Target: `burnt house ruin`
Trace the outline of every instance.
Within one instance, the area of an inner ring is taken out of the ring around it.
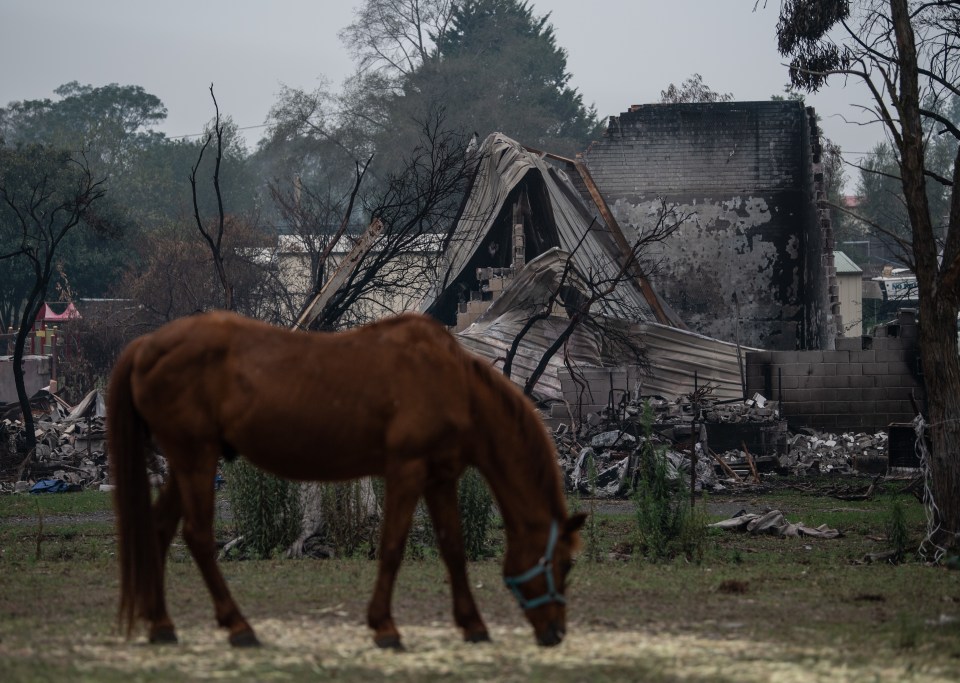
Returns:
[[[644,230],[660,198],[694,216],[650,254],[650,278],[656,289],[691,329],[711,337],[770,350],[833,349],[839,303],[832,258],[833,240],[827,213],[816,206],[825,197],[820,162],[820,141],[814,112],[795,101],[639,105],[610,118],[605,132],[581,156],[628,240]]]

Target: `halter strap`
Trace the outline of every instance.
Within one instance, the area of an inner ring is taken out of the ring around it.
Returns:
[[[556,520],[552,520],[545,553],[540,559],[535,566],[518,576],[504,577],[504,582],[514,595],[522,610],[529,610],[550,602],[565,604],[566,600],[556,589],[552,568],[553,555],[559,534],[558,524]],[[520,586],[538,577],[541,574],[545,574],[547,585],[547,593],[532,599],[525,598],[520,590]]]

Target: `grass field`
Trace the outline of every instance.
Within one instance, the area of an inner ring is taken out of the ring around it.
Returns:
[[[844,501],[828,495],[839,485],[854,486],[858,482],[837,479],[779,485],[774,490],[710,497],[708,507],[718,519],[720,510],[778,508],[792,521],[836,527],[845,533],[840,539],[754,537],[711,529],[702,562],[649,563],[628,553],[636,532],[630,506],[578,501],[581,509],[593,509],[596,520],[589,542],[598,546],[601,562],[580,561],[571,576],[568,636],[559,648],[536,648],[531,629],[503,585],[497,558],[470,564],[471,583],[495,642],[481,645],[462,644],[452,622],[443,566],[432,553],[404,564],[395,595],[394,612],[408,650],[402,654],[375,649],[363,618],[377,567],[367,559],[234,561],[221,564],[235,596],[265,644],[257,650],[232,650],[214,623],[210,599],[179,538],[172,552],[167,593],[181,643],[174,646],[147,646],[142,632],[127,642],[115,628],[117,585],[109,495],[96,493],[0,497],[0,678],[5,681],[177,681],[214,679],[249,680],[365,680],[578,681],[960,681],[960,572],[922,565],[910,556],[905,564],[859,564],[864,554],[886,549],[888,516],[899,484],[889,483],[869,501]],[[921,539],[924,515],[915,500],[901,495],[912,543]],[[231,537],[229,520],[218,527],[223,538]]]

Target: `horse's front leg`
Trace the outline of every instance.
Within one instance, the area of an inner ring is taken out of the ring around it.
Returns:
[[[402,560],[406,542],[416,505],[423,489],[422,467],[417,463],[409,463],[402,471],[389,474],[386,479],[384,507],[379,558],[378,574],[373,595],[368,607],[368,624],[374,631],[374,639],[377,647],[402,649],[401,639],[392,617],[391,610],[392,593],[397,573]]]
[[[490,640],[488,631],[480,615],[469,587],[457,494],[456,480],[445,480],[429,485],[425,492],[425,497],[441,553],[449,573],[453,598],[453,611],[455,622],[463,631],[464,639],[468,642],[484,642]]]

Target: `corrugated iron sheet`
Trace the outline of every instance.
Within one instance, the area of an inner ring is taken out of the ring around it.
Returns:
[[[640,376],[640,393],[647,395],[657,394],[672,399],[708,384],[715,385],[713,397],[720,400],[742,398],[741,376],[736,345],[691,332],[652,322],[631,323],[618,320],[609,321],[640,342],[646,351],[649,367]],[[513,282],[475,323],[457,335],[461,342],[476,353],[501,366],[513,341],[521,331],[527,320],[544,309],[557,285],[568,256],[565,252],[554,248],[530,262],[517,274]],[[567,327],[570,320],[559,313],[535,324],[523,338],[514,360],[512,379],[522,386],[553,342]],[[636,360],[625,356],[620,358],[602,355],[602,341],[587,327],[580,325],[566,345],[566,355],[575,366],[590,367],[633,365]],[[537,398],[544,400],[562,400],[559,373],[564,367],[563,352],[558,352],[551,360],[534,392]],[[741,355],[756,349],[741,347]]]
[[[458,339],[467,348],[502,368],[507,352],[526,321],[525,316],[507,316],[497,318],[489,323],[477,323],[457,334]],[[535,324],[524,337],[514,358],[511,375],[511,379],[520,386],[524,385],[549,347],[565,328],[569,320],[557,317],[550,317]],[[566,352],[577,364],[600,365],[599,345],[598,340],[588,333],[578,329],[567,342]],[[547,368],[536,385],[533,395],[540,400],[560,400],[562,396],[558,371],[564,367],[564,353],[563,349],[552,357]]]
[[[672,399],[695,390],[695,384],[701,387],[708,383],[716,386],[712,397],[721,400],[743,398],[743,392],[736,345],[691,332],[654,323],[644,322],[630,326],[631,333],[642,339],[646,349],[649,365],[649,374],[641,375],[642,393],[646,395],[660,395]],[[745,352],[758,350],[748,347],[740,347],[745,362]]]

